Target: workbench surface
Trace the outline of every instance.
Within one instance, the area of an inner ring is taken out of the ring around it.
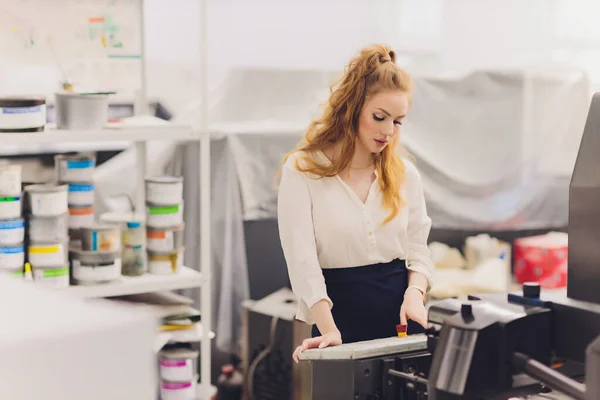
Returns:
[[[309,349],[299,354],[299,360],[348,360],[361,359],[380,356],[388,354],[395,354],[419,350],[427,349],[427,337],[423,334],[416,335],[411,335],[401,338],[397,337],[393,337],[353,343],[344,344],[323,349]]]

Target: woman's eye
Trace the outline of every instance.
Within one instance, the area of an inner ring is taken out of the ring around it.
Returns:
[[[395,121],[394,123],[398,125],[402,125],[402,121]]]
[[[384,119],[384,117],[380,117],[375,114],[373,114],[373,118],[377,121],[383,121]]]

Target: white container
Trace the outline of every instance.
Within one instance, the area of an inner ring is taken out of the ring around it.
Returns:
[[[36,286],[38,286],[49,289],[63,289],[69,287],[69,268],[68,264],[59,266],[43,267],[32,265],[33,280]]]
[[[148,251],[148,270],[150,274],[164,275],[177,274],[183,267],[184,247],[170,252],[154,252]]]
[[[13,245],[20,244],[24,242],[25,232],[25,222],[21,217],[16,219],[6,220],[0,220],[0,245]]]
[[[0,246],[0,266],[5,269],[14,269],[23,268],[25,260],[24,246],[22,243],[18,245],[10,246]]]
[[[69,208],[69,229],[78,229],[84,227],[88,227],[94,224],[94,208],[91,206],[74,206]]]
[[[195,381],[181,382],[168,382],[164,381],[160,383],[161,399],[164,400],[195,400],[196,394]]]
[[[79,206],[94,205],[94,184],[88,183],[69,183],[68,186],[68,204],[73,206]]]
[[[110,282],[119,279],[121,275],[121,261],[120,254],[111,252],[98,252],[92,251],[72,250],[73,259],[72,262],[72,272],[73,278],[77,285],[90,285]]]
[[[146,236],[147,244],[147,249],[150,251],[165,252],[172,251],[181,247],[184,245],[184,225],[180,225],[180,226],[164,228],[147,228]]]
[[[55,93],[56,103],[56,121],[58,129],[79,130],[98,130],[104,128],[108,121],[108,109],[109,93],[92,93],[59,92]]]
[[[28,247],[28,261],[32,266],[41,267],[46,267],[63,265],[68,264],[68,253],[69,249],[68,240],[63,242],[47,243],[30,243]]]
[[[80,228],[82,244],[82,249],[85,251],[120,252],[121,250],[121,231],[118,226],[106,224],[94,224],[88,227],[84,227]]]
[[[67,185],[41,184],[36,184],[25,187],[25,192],[27,193],[28,203],[28,207],[31,213],[35,216],[56,216],[66,213],[68,209],[68,189]]]
[[[24,271],[23,267],[13,269],[9,269],[0,267],[0,274],[7,274],[12,277],[19,279],[24,279]]]
[[[43,131],[46,123],[46,102],[44,98],[36,97],[13,97],[11,98],[0,98],[0,132],[36,132]]]
[[[82,154],[73,156],[65,155],[59,155],[55,156],[55,169],[58,182],[81,183],[88,183],[93,182],[93,177],[95,170],[95,158],[93,155]]]
[[[30,215],[28,218],[28,223],[29,229],[28,233],[29,239],[33,242],[61,242],[65,240],[69,237],[68,231],[69,215],[67,212],[57,216],[41,217]]]
[[[182,225],[183,223],[183,209],[184,205],[182,200],[181,204],[168,206],[158,205],[148,203],[146,207],[146,219],[148,227],[157,228],[164,228]]]
[[[146,178],[146,202],[157,205],[173,205],[180,204],[183,199],[183,177],[165,176],[161,177]]]
[[[196,375],[196,369],[195,367],[197,363],[198,351],[194,351],[189,349],[182,349],[166,349],[159,352],[159,358],[160,376],[162,380],[172,382],[188,382],[193,380]]]
[[[16,196],[0,196],[0,219],[13,219],[20,218],[22,209],[21,200],[21,196],[20,195]]]
[[[21,174],[22,176],[22,169],[20,165],[11,164],[9,165],[0,165],[0,194],[5,195],[16,195],[21,193],[22,183]]]

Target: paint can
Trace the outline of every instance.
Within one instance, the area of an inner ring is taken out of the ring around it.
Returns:
[[[143,245],[128,245],[123,248],[122,255],[122,275],[127,276],[140,276],[148,272],[147,253]]]
[[[68,205],[80,206],[93,205],[94,203],[94,184],[88,183],[68,183]]]
[[[113,92],[83,92],[63,91],[55,93],[56,111],[56,124],[58,129],[77,130],[100,130],[104,128],[108,120],[109,96]]]
[[[184,247],[172,251],[166,252],[156,252],[148,251],[148,271],[152,274],[164,275],[175,274],[179,272],[183,266]]]
[[[23,243],[16,245],[4,246],[0,246],[0,266],[4,269],[14,269],[23,268],[25,261],[25,249]]]
[[[36,286],[38,286],[49,289],[61,289],[68,288],[70,280],[69,271],[69,266],[68,264],[44,267],[32,265],[33,280]]]
[[[33,266],[42,268],[53,266],[69,264],[68,263],[69,242],[68,239],[60,242],[30,243],[28,247],[28,262]]]
[[[12,268],[4,268],[0,267],[0,273],[19,279],[24,279],[24,275],[25,275],[23,267],[11,269]]]
[[[43,131],[46,123],[46,100],[42,97],[9,97],[5,98],[0,98],[0,132],[38,132]]]
[[[0,194],[9,195],[15,195],[21,193],[22,185],[22,181],[21,177],[22,173],[22,168],[20,165],[10,164],[0,165]]]
[[[0,219],[15,219],[21,217],[22,208],[21,197],[20,195],[14,196],[0,196]]]
[[[64,213],[56,216],[41,217],[33,215],[28,216],[28,237],[33,242],[61,242],[65,240],[69,237],[68,222],[69,224],[69,216],[68,211]]]
[[[196,366],[199,353],[191,349],[185,348],[170,348],[166,345],[165,348],[159,352],[160,378],[165,381],[174,382],[187,382],[193,380],[196,375]]]
[[[151,203],[147,203],[146,212],[147,227],[160,228],[178,226],[183,224],[183,209],[184,205],[182,200],[181,204],[166,206],[153,204]]]
[[[0,245],[15,245],[20,244],[24,242],[25,234],[25,221],[21,218],[15,218],[17,219],[0,220]]]
[[[184,224],[174,227],[162,228],[148,227],[146,232],[147,248],[150,251],[157,251],[159,252],[172,251],[184,246]]]
[[[119,252],[121,251],[121,231],[118,226],[107,224],[94,224],[87,227],[82,227],[80,230],[81,234],[82,250],[87,251]]]
[[[78,229],[83,227],[90,226],[94,224],[94,206],[70,206],[68,210],[69,214],[69,229]]]
[[[44,184],[35,184],[24,187],[27,195],[27,203],[30,213],[36,216],[55,216],[63,214],[68,211],[68,189],[67,185]]]
[[[72,258],[72,274],[75,285],[89,285],[112,282],[120,278],[121,274],[121,260],[119,253],[99,251],[86,251],[77,249],[71,250]]]
[[[93,177],[95,170],[96,161],[94,155],[81,154],[77,155],[55,155],[55,169],[58,182],[67,182],[71,183],[80,182],[86,183],[93,182]]]
[[[185,382],[174,382],[162,381],[160,384],[161,400],[194,400],[196,397],[196,379]]]
[[[159,177],[147,178],[145,182],[146,196],[146,202],[157,205],[171,205],[180,204],[183,198],[183,177],[167,176],[163,176]]]

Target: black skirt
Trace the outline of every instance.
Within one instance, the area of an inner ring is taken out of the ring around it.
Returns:
[[[335,322],[341,333],[343,343],[348,343],[397,336],[396,325],[400,323],[400,310],[408,283],[408,271],[404,260],[393,260],[393,262],[355,267],[332,269],[323,269],[327,292],[333,303],[332,314]],[[415,333],[424,331],[419,325],[409,321],[408,333]],[[315,324],[312,329],[312,337],[319,336],[320,332]]]

